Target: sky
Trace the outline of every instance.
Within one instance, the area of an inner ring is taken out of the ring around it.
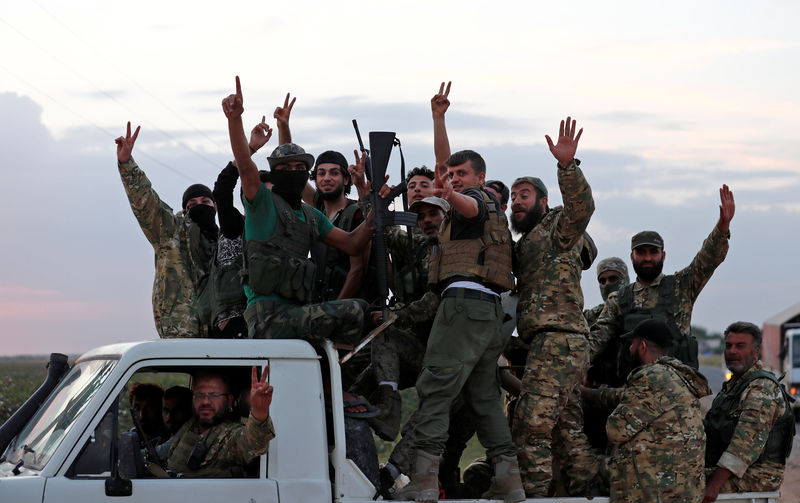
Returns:
[[[209,7],[197,2],[5,1],[0,14],[0,148],[0,228],[2,232],[0,288],[1,355],[59,352],[78,353],[105,343],[157,338],[152,318],[153,251],[134,219],[117,172],[114,138],[124,133],[126,120],[143,127],[132,153],[163,200],[177,210],[184,188],[197,181],[210,186],[231,157],[220,101],[234,90],[234,75],[242,77],[246,126],[270,116],[288,91],[298,98],[291,117],[293,140],[314,154],[333,148],[351,157],[356,144],[350,120],[356,118],[362,131],[396,131],[409,167],[434,164],[429,101],[443,80],[453,81],[447,122],[452,150],[471,148],[485,156],[489,177],[509,182],[522,175],[540,176],[549,187],[551,206],[560,203],[555,164],[543,136],[557,134],[559,121],[570,114],[584,130],[577,153],[594,194],[596,209],[588,228],[599,249],[599,257],[620,256],[629,264],[630,236],[643,229],[657,229],[665,239],[665,273],[686,267],[718,219],[719,186],[729,184],[737,201],[729,253],[695,304],[693,323],[716,333],[738,319],[758,323],[800,301],[796,251],[800,246],[800,118],[800,36],[796,28],[800,4],[792,1],[552,2],[335,2],[237,2]],[[601,302],[594,266],[582,279],[587,308]],[[399,156],[394,152],[389,168],[395,182],[399,176]],[[263,168],[277,137],[255,159]]]

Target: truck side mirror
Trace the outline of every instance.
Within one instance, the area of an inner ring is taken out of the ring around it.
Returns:
[[[113,420],[112,443],[111,447],[112,455],[112,477],[105,480],[105,494],[108,496],[132,496],[132,483],[130,479],[126,479],[121,476],[119,467],[120,463],[120,444],[130,442],[131,436],[120,436],[118,441],[117,433],[119,429],[118,415],[119,413],[119,400],[117,399],[112,406],[113,416]],[[133,438],[136,442],[135,446],[138,448],[138,437],[134,433]],[[123,450],[130,453],[130,447]]]

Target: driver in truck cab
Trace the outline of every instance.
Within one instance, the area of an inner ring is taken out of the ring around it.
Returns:
[[[209,370],[194,375],[192,386],[193,417],[183,425],[173,437],[168,452],[167,465],[170,470],[181,473],[185,477],[242,477],[247,464],[267,451],[271,439],[276,436],[269,413],[274,388],[268,383],[269,367],[265,369],[260,380],[257,376],[257,369],[252,367],[250,397],[250,415],[244,424],[232,416],[234,397],[231,386],[226,376],[217,371]]]

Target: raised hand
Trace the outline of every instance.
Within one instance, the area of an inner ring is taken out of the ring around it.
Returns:
[[[437,162],[435,175],[436,183],[435,181],[434,195],[435,195],[449,201],[454,192],[454,191],[448,171],[445,169],[441,169],[440,165]]]
[[[265,122],[265,116],[262,116],[262,121],[254,126],[251,132],[249,144],[250,149],[254,153],[257,151],[267,143],[271,137],[273,132],[272,128]]]
[[[119,163],[124,163],[130,160],[133,147],[140,130],[140,126],[137,127],[133,135],[131,135],[131,124],[129,120],[127,124],[127,130],[125,138],[121,136],[115,139],[115,142],[117,146],[117,155]]]
[[[233,119],[241,117],[243,110],[243,98],[239,76],[236,76],[236,93],[230,95],[222,100],[222,106],[225,116],[229,119]]]
[[[729,225],[735,213],[735,201],[732,193],[727,185],[723,184],[722,188],[719,189],[721,202],[719,207],[720,211],[719,221],[717,225],[719,229],[722,233],[727,234],[730,228]]]
[[[450,104],[448,97],[451,86],[451,82],[447,82],[446,87],[444,82],[442,82],[438,93],[431,100],[431,106],[433,118],[443,118]]]
[[[449,177],[447,166],[445,164],[437,162],[435,165],[434,176],[434,188],[439,189],[443,188],[443,184],[442,180]]]
[[[582,127],[575,135],[576,121],[567,116],[566,123],[562,120],[560,125],[558,143],[554,145],[549,135],[545,135],[545,137],[551,152],[562,167],[567,167],[573,160],[577,150],[577,146],[583,130]]]
[[[257,377],[257,370],[255,366],[252,367],[251,376],[250,403],[251,416],[258,421],[264,421],[269,415],[269,408],[272,401],[273,393],[273,388],[268,381],[269,371],[269,366],[267,365],[263,372],[260,381]]]
[[[275,118],[277,122],[279,127],[283,125],[288,125],[291,111],[296,100],[296,97],[291,99],[291,102],[289,101],[290,97],[290,93],[287,93],[283,107],[276,107],[272,117]]]
[[[356,163],[348,167],[348,171],[352,182],[356,187],[356,188],[360,198],[369,193],[370,189],[370,184],[366,179],[365,173],[366,153],[362,153],[359,157],[359,151],[354,149],[354,152]]]

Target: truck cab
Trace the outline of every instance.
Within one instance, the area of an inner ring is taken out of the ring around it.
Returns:
[[[25,503],[118,502],[190,501],[196,503],[229,501],[252,503],[357,502],[366,503],[376,498],[376,488],[347,456],[338,353],[330,342],[319,353],[306,342],[295,340],[245,340],[167,339],[105,346],[90,351],[80,356],[11,439],[0,461],[0,501]],[[187,478],[175,473],[162,474],[145,466],[140,446],[129,432],[141,433],[128,407],[127,391],[133,383],[142,382],[189,386],[191,377],[197,370],[212,367],[233,376],[248,376],[239,380],[240,387],[249,385],[249,372],[253,366],[264,371],[269,364],[269,379],[275,390],[270,411],[276,434],[267,451],[248,466],[240,478]],[[778,503],[778,493],[721,494],[719,501],[762,503]],[[330,411],[326,412],[324,381],[330,381]],[[589,501],[582,498],[554,498],[535,501]],[[591,501],[605,503],[609,498],[597,497]]]

